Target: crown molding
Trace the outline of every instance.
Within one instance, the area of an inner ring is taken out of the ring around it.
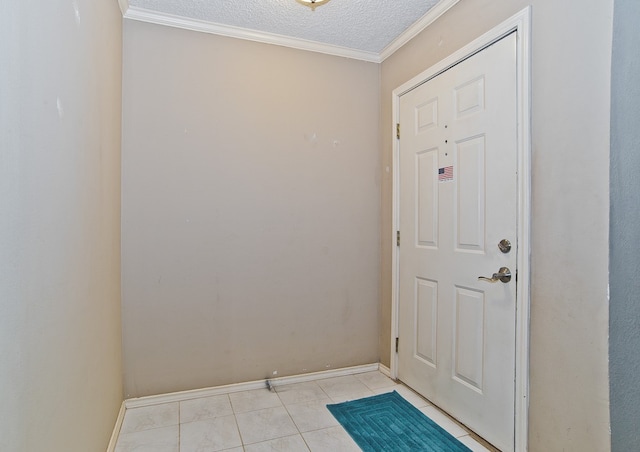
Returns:
[[[126,13],[129,8],[129,4],[128,0],[118,0],[118,3],[123,16],[125,16]]]
[[[442,15],[460,1],[458,0],[441,0],[433,7],[427,13],[393,41],[379,54],[379,61],[382,62],[409,41],[438,19]]]
[[[144,22],[241,39],[310,51],[370,62],[380,63],[387,58],[440,17],[461,0],[441,0],[421,18],[393,41],[380,53],[364,51],[307,40],[232,26],[154,11],[129,5],[129,0],[118,0],[124,18]]]
[[[378,53],[364,51],[332,45],[270,33],[263,32],[205,21],[187,18],[180,16],[129,6],[123,14],[124,18],[134,20],[218,35],[277,45],[287,47],[371,62],[380,63],[380,57]],[[118,0],[124,3],[128,0]]]

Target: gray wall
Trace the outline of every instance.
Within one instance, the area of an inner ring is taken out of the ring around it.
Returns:
[[[389,363],[390,350],[392,199],[391,173],[385,170],[392,165],[392,138],[391,91],[531,3],[532,9],[532,264],[529,445],[531,451],[607,451],[609,446],[608,319],[609,128],[612,21],[613,0],[590,2],[571,0],[560,2],[545,0],[466,0],[461,2],[382,64],[381,132],[382,158],[382,265],[381,358],[383,363]]]
[[[640,386],[638,382],[640,370],[640,255],[638,251],[640,242],[640,134],[640,86],[636,77],[640,72],[640,61],[638,50],[640,46],[640,30],[636,21],[640,16],[640,3],[636,0],[615,0],[612,64],[611,157],[610,258],[610,379],[612,450],[617,451],[640,450]]]
[[[106,449],[123,397],[120,312],[120,163],[121,111],[121,16],[116,0],[53,0],[33,2],[5,1],[0,3],[0,414],[0,451],[102,452]]]
[[[375,64],[126,20],[124,37],[123,172],[123,317],[126,396],[137,396],[260,379],[278,372],[279,376],[378,362],[379,244],[379,67]]]

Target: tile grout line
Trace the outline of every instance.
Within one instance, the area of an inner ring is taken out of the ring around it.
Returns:
[[[233,405],[230,395],[230,393],[225,394],[230,404],[236,427],[241,443],[240,447],[242,447],[242,450],[245,451],[245,443],[240,430],[236,410]]]
[[[181,410],[182,402],[178,402],[178,452],[180,452],[181,448],[181,432],[182,428],[181,423]]]
[[[277,389],[273,388],[288,415],[295,427],[298,433],[298,434],[303,441],[308,450],[311,451],[310,447],[292,416],[287,406],[287,404],[285,404],[277,390]]]
[[[314,428],[303,433],[291,414],[289,405],[294,405],[308,403],[316,401],[321,401],[324,405],[326,411],[326,405],[332,403],[337,403],[319,383],[323,378],[313,381],[309,381],[309,383],[313,382],[315,386],[321,391],[317,394],[322,396],[322,398],[313,397],[313,400],[305,400],[295,401],[295,397],[291,404],[286,404],[282,397],[283,392],[274,389],[277,399],[282,407],[284,407],[290,421],[293,423],[297,433],[301,438],[308,449],[311,450],[310,445],[303,435],[307,433],[325,430],[330,427]],[[430,407],[456,426],[461,427],[464,434],[456,435],[442,426],[441,427],[455,438],[459,440],[463,438],[467,438],[478,443],[482,448],[487,446],[476,439],[474,433],[453,418],[428,400],[416,393],[418,397],[427,402],[427,405],[419,408],[410,402],[413,405],[426,415],[423,410]],[[378,381],[370,381],[369,384],[363,379],[363,375],[352,375],[371,392],[375,395],[376,391],[388,389],[393,390],[393,386],[399,386],[405,388],[414,394],[415,392],[400,381],[389,380],[393,383],[388,386],[372,387],[369,385],[378,386]],[[238,413],[231,400],[231,395],[236,391],[232,391],[224,394],[233,414],[236,427],[241,444],[239,447],[244,451],[246,446],[245,441],[239,428],[238,417]],[[178,452],[182,450],[181,444],[182,432],[182,409],[183,401],[178,401],[177,406],[178,411],[177,415],[178,429]],[[274,440],[287,437],[292,435],[286,435],[271,439]],[[282,384],[285,386],[296,384],[294,382]],[[124,418],[129,410],[125,407]],[[121,435],[118,435],[118,439],[116,446],[119,442]],[[486,448],[489,451],[494,450]],[[270,440],[265,440],[258,443]]]

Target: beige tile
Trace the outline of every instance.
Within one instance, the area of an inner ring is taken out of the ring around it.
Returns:
[[[490,452],[494,450],[469,434],[464,428],[403,384],[397,384],[379,372],[369,372],[360,374],[276,387],[276,393],[262,389],[137,408],[127,410],[115,452],[172,452],[217,451],[235,452],[286,451],[343,452],[360,450],[356,444],[328,410],[326,404],[359,399],[396,390],[401,395],[474,452]]]
[[[370,397],[376,395],[370,390],[361,392],[357,391],[356,392],[348,393],[337,396],[332,397],[332,403],[341,403],[360,399]]]
[[[368,388],[372,390],[389,387],[396,385],[396,382],[384,375],[378,371],[374,371],[355,375],[356,378],[365,384]]]
[[[410,403],[417,408],[421,408],[432,405],[428,401],[413,391],[409,388],[401,384],[396,384],[396,385],[388,387],[372,390],[377,394],[381,394],[391,392],[395,390],[397,392],[406,400]]]
[[[361,450],[353,440],[343,428],[339,426],[310,432],[302,433],[303,437],[311,451],[312,452],[358,452]]]
[[[294,404],[327,398],[327,395],[316,382],[305,382],[303,383],[277,386],[276,391],[282,402],[284,405]]]
[[[150,406],[127,409],[125,415],[120,433],[128,433],[170,426],[178,424],[179,414],[179,404],[176,402]]]
[[[256,443],[291,435],[297,434],[298,430],[284,407],[277,407],[237,414],[236,417],[242,440],[244,445]]]
[[[230,415],[181,424],[180,429],[180,452],[198,452],[205,451],[212,452],[231,448],[241,446],[242,444],[234,415]]]
[[[304,432],[331,427],[340,425],[339,423],[326,407],[327,403],[333,403],[329,398],[322,400],[318,400],[297,404],[287,405],[286,407],[289,413],[300,432]]]
[[[241,413],[275,407],[282,406],[282,403],[276,392],[272,392],[265,388],[266,389],[260,389],[233,393],[229,394],[233,410],[236,414]]]
[[[351,397],[355,395],[360,396],[363,394],[368,394],[373,395],[373,392],[362,382],[354,376],[350,375],[349,376],[345,376],[326,379],[318,381],[318,384],[326,394],[334,400],[344,398],[346,395]]]
[[[456,438],[468,435],[468,432],[461,426],[453,420],[433,406],[428,406],[419,409],[432,420],[449,433]]]
[[[225,394],[214,396],[188,400],[180,402],[180,423],[185,423],[218,417],[227,416],[233,414],[229,396]]]
[[[179,452],[179,428],[177,424],[173,426],[144,430],[128,433],[121,432],[116,445],[115,452]]]
[[[466,435],[468,436],[464,436],[457,438],[457,439],[466,446],[473,452],[490,452],[490,449],[485,448],[484,446],[471,437],[472,436]]]
[[[396,384],[398,383],[394,384],[395,385],[380,388],[372,389],[373,392],[377,395],[379,395],[385,393],[393,392],[394,390],[399,392],[399,389],[403,387],[403,385],[401,384]]]
[[[245,452],[308,452],[309,450],[301,435],[290,436],[245,446]]]

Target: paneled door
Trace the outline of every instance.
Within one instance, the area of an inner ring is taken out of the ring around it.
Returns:
[[[502,450],[514,450],[517,236],[517,209],[516,34],[512,33],[400,97],[399,182],[399,227],[398,378]]]

